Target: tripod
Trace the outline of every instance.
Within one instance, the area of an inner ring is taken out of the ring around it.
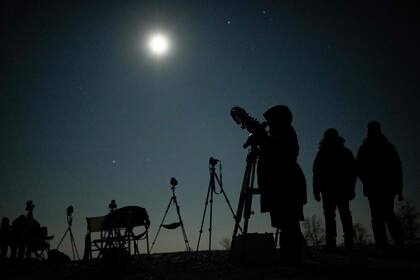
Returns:
[[[76,256],[78,261],[80,259],[77,248],[75,242],[71,227],[72,225],[72,213],[68,213],[67,215],[67,219],[68,227],[61,239],[56,249],[58,250],[64,239],[69,232],[71,245],[73,260],[74,260]]]
[[[198,253],[201,237],[203,230],[203,226],[207,209],[208,203],[210,200],[210,208],[209,213],[210,211],[209,222],[209,250],[208,248],[209,260],[211,256],[211,242],[212,232],[213,210],[213,195],[222,193],[235,220],[235,214],[233,210],[229,200],[223,188],[222,179],[222,169],[220,161],[210,157],[209,162],[210,179],[203,213],[201,225],[199,233],[198,242],[196,250],[196,256]],[[219,171],[220,177],[217,175],[215,166],[219,161]],[[220,188],[220,192],[216,192],[215,184],[216,180]],[[241,232],[243,230],[240,228]]]
[[[241,190],[240,195],[237,211],[235,217],[235,224],[234,231],[232,236],[232,240],[237,235],[239,230],[242,217],[243,215],[244,219],[243,229],[241,232],[245,235],[248,231],[248,225],[250,216],[254,213],[251,211],[252,199],[253,194],[259,194],[259,189],[254,188],[255,174],[256,165],[258,157],[258,150],[255,145],[251,145],[251,148],[247,156],[246,161],[246,166]]]
[[[177,184],[176,178],[172,177],[171,180],[171,184],[172,196],[169,202],[162,220],[158,230],[154,239],[151,246],[150,251],[151,252],[162,227],[164,227],[167,229],[175,229],[181,226],[183,236],[186,248],[186,249],[189,253],[191,250],[184,226],[183,223],[180,212],[180,208],[177,202],[176,196],[175,193],[175,187]],[[163,224],[170,207],[172,203],[174,203],[176,207],[177,214],[179,219],[179,222],[174,223],[165,225]]]

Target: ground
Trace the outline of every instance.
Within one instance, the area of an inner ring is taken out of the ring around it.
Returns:
[[[355,280],[391,277],[400,277],[416,275],[420,275],[420,243],[415,243],[404,246],[383,251],[379,251],[371,246],[356,247],[351,252],[341,249],[334,253],[326,253],[311,248],[312,256],[307,254],[300,265],[287,265],[277,255],[273,263],[268,265],[257,265],[235,266],[228,262],[229,251],[212,251],[210,261],[208,252],[190,253],[185,252],[145,255],[138,258],[132,257],[128,266],[115,268],[119,265],[114,261],[106,263],[102,261],[93,261],[89,263],[75,262],[64,264],[51,264],[46,261],[27,261],[19,264],[15,263],[2,263],[0,268],[0,279],[26,279],[30,278],[41,279],[144,279],[152,280],[159,279],[224,279],[235,280],[262,279],[266,280],[277,279],[349,279]]]

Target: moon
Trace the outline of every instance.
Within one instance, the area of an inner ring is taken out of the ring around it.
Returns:
[[[153,55],[157,57],[161,57],[168,53],[169,49],[170,49],[170,45],[168,37],[164,34],[160,33],[156,33],[156,34],[151,35],[148,41],[148,47],[150,51]]]

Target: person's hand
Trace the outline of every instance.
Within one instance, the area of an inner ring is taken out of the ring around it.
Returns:
[[[321,200],[321,197],[319,192],[315,192],[314,195],[315,200],[318,202]]]

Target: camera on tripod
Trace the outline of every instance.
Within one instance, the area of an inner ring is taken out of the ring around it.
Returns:
[[[236,106],[231,109],[230,113],[234,121],[239,125],[241,125],[241,129],[246,129],[250,134],[247,140],[243,146],[244,149],[250,146],[255,148],[263,142],[263,140],[267,135],[266,126],[267,128],[267,122],[260,122],[255,118],[251,117],[243,108]]]
[[[74,210],[73,206],[68,206],[67,209],[67,221],[70,228],[72,224],[72,215],[74,211]]]
[[[170,186],[171,184],[172,188],[176,188],[174,187],[177,186],[178,183],[175,177],[172,177],[170,180]]]
[[[209,165],[214,166],[219,162],[221,161],[212,157],[210,157],[209,160]]]
[[[67,209],[67,216],[71,216],[73,214],[74,210],[73,206],[68,206]]]
[[[117,207],[117,205],[115,200],[111,200],[111,201],[108,207],[109,207],[109,209],[112,213]]]

